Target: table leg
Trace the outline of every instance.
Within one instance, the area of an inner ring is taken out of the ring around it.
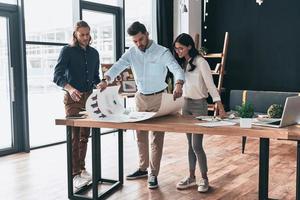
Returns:
[[[76,200],[93,200],[104,199],[106,198],[120,187],[122,186],[123,182],[123,171],[124,167],[123,162],[123,130],[121,129],[118,130],[118,138],[119,168],[119,180],[115,180],[107,179],[102,178],[101,167],[101,133],[100,128],[92,128],[92,184],[88,186],[83,188],[74,195],[73,189],[72,164],[72,127],[68,125],[66,129],[67,137],[67,163],[68,185],[68,198]],[[112,184],[110,187],[102,191],[99,196],[98,183],[107,183]],[[92,187],[92,198],[88,197],[80,193],[86,191]]]
[[[124,175],[123,168],[124,170],[123,161],[123,131],[124,130],[120,129],[118,131],[118,146],[119,162],[118,160],[119,164],[119,181],[121,185],[123,184],[124,180]]]
[[[100,179],[101,175],[101,146],[100,148],[101,141],[100,128],[92,128],[92,177],[93,199],[98,199],[98,183]]]
[[[260,143],[259,162],[259,200],[264,200],[268,199],[268,188],[269,170],[269,138],[260,138]]]
[[[123,98],[124,104],[124,108],[126,108],[126,97]]]
[[[73,195],[73,182],[72,171],[73,173],[72,167],[73,169],[72,162],[72,128],[71,126],[67,126],[66,128],[67,148],[67,169],[68,187],[68,198],[70,199]]]
[[[296,171],[297,169],[296,174],[296,200],[300,200],[300,192],[299,194],[300,185],[299,180],[300,182],[300,141],[297,141],[297,162]]]

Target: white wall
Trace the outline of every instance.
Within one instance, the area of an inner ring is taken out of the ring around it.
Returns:
[[[181,33],[187,33],[189,34],[194,38],[195,33],[199,33],[201,37],[201,0],[174,0],[174,39]],[[182,10],[182,6],[184,2],[187,6],[188,12],[183,13]]]

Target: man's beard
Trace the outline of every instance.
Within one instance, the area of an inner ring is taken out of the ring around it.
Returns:
[[[146,47],[147,46],[142,46],[138,47],[141,51],[145,51]]]

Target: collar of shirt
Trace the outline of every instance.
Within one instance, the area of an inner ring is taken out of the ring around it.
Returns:
[[[153,46],[152,43],[153,45],[153,40],[149,40],[149,41],[145,49],[145,51],[141,51],[137,46],[135,48],[142,53],[145,53],[150,51],[152,46]]]
[[[88,51],[90,47],[88,44],[86,47],[86,48],[81,47],[78,42],[76,45],[77,48],[83,51]]]
[[[149,49],[152,45],[153,41],[154,40],[149,40],[148,44],[147,45],[145,50]]]

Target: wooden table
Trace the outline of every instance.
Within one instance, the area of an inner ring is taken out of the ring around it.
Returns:
[[[209,128],[200,126],[195,124],[201,122],[191,117],[184,117],[180,115],[175,115],[171,116],[166,116],[152,119],[140,122],[130,123],[122,123],[104,122],[88,119],[56,119],[56,125],[63,125],[67,126],[68,180],[68,194],[70,199],[91,199],[73,193],[72,172],[71,126],[78,127],[92,127],[92,169],[93,181],[92,185],[93,189],[93,199],[101,199],[110,194],[120,186],[123,184],[123,130],[147,130],[156,131],[173,132],[185,134],[186,132],[195,133],[200,133],[212,135],[241,136],[255,137],[260,139],[259,162],[259,179],[258,184],[259,192],[259,199],[264,200],[268,199],[269,160],[269,139],[278,139],[295,140],[297,143],[297,161],[296,184],[296,199],[300,200],[299,192],[300,160],[300,125],[296,125],[283,128],[274,128],[254,126],[250,129],[245,129],[241,128],[237,125],[233,126],[228,126]],[[114,180],[102,179],[100,172],[101,166],[100,139],[101,137],[100,128],[113,128],[118,129],[119,171],[119,180]],[[98,182],[109,182],[113,184],[111,188],[106,191],[99,196],[98,191]]]

